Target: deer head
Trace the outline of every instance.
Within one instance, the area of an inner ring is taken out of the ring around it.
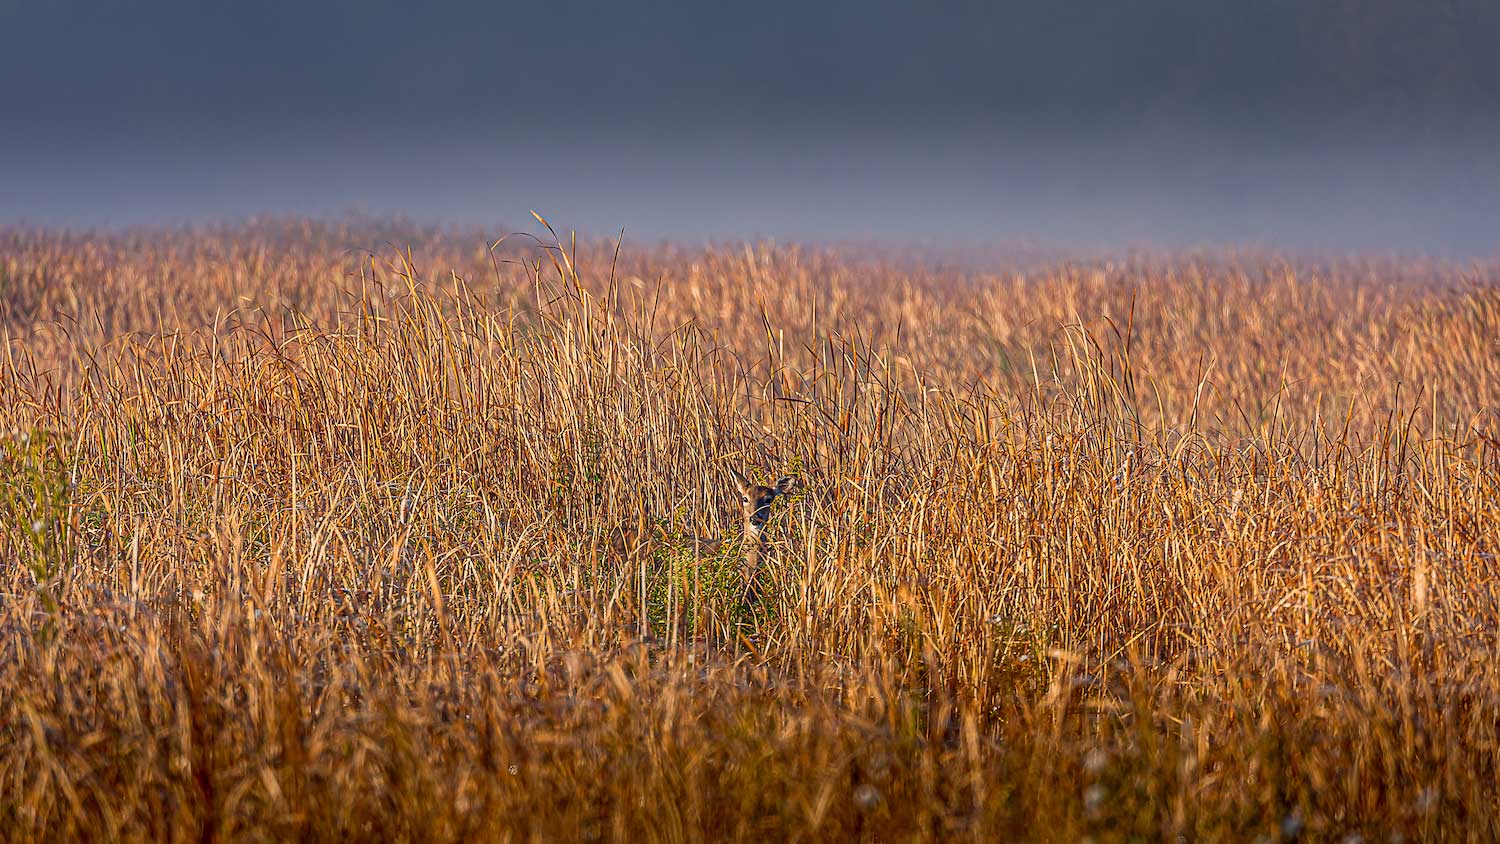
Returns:
[[[745,476],[734,470],[730,471],[742,500],[745,529],[748,536],[757,538],[770,516],[772,505],[777,498],[790,492],[796,483],[792,477],[782,477],[771,487],[751,483]]]

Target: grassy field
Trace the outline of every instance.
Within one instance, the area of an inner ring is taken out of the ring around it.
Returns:
[[[481,234],[281,221],[219,229],[96,236],[0,229],[0,509],[0,836],[17,841],[1486,841],[1500,831],[1500,271],[1413,261],[1293,261],[1262,253],[1126,257],[992,274],[848,251],[769,246],[696,249],[512,238],[492,249]],[[739,505],[729,471],[799,482],[773,512],[758,604],[740,599],[733,548],[705,557],[687,537],[734,535]],[[631,522],[651,528],[627,551],[615,538]]]

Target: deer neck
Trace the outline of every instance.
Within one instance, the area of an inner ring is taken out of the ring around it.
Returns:
[[[741,554],[741,578],[747,589],[752,589],[757,575],[762,554],[764,541],[762,535],[763,527],[753,524],[747,517],[744,526]]]

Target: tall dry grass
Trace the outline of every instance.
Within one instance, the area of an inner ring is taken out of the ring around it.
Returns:
[[[232,228],[90,236],[15,230],[0,233],[1,360],[0,553],[0,828],[10,840],[1094,840],[1488,840],[1500,835],[1500,291],[1490,270],[1392,261],[1314,263],[1258,254],[1148,257],[992,274],[798,247],[630,248],[514,239],[497,247],[463,233],[280,221]],[[746,607],[723,579],[735,561],[698,555],[676,538],[724,531],[734,520],[729,467],[802,481],[773,521],[763,603]],[[619,554],[611,532],[644,513],[657,527],[644,551]]]

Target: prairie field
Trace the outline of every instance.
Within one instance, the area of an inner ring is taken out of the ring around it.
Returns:
[[[695,247],[511,236],[393,224],[282,219],[216,227],[83,233],[0,228],[0,838],[19,841],[1337,841],[1488,841],[1500,832],[1500,267],[1409,259],[1298,259],[1255,250],[979,263],[881,250],[766,244]],[[737,470],[759,484],[794,478],[767,525],[755,601],[739,589]]]

